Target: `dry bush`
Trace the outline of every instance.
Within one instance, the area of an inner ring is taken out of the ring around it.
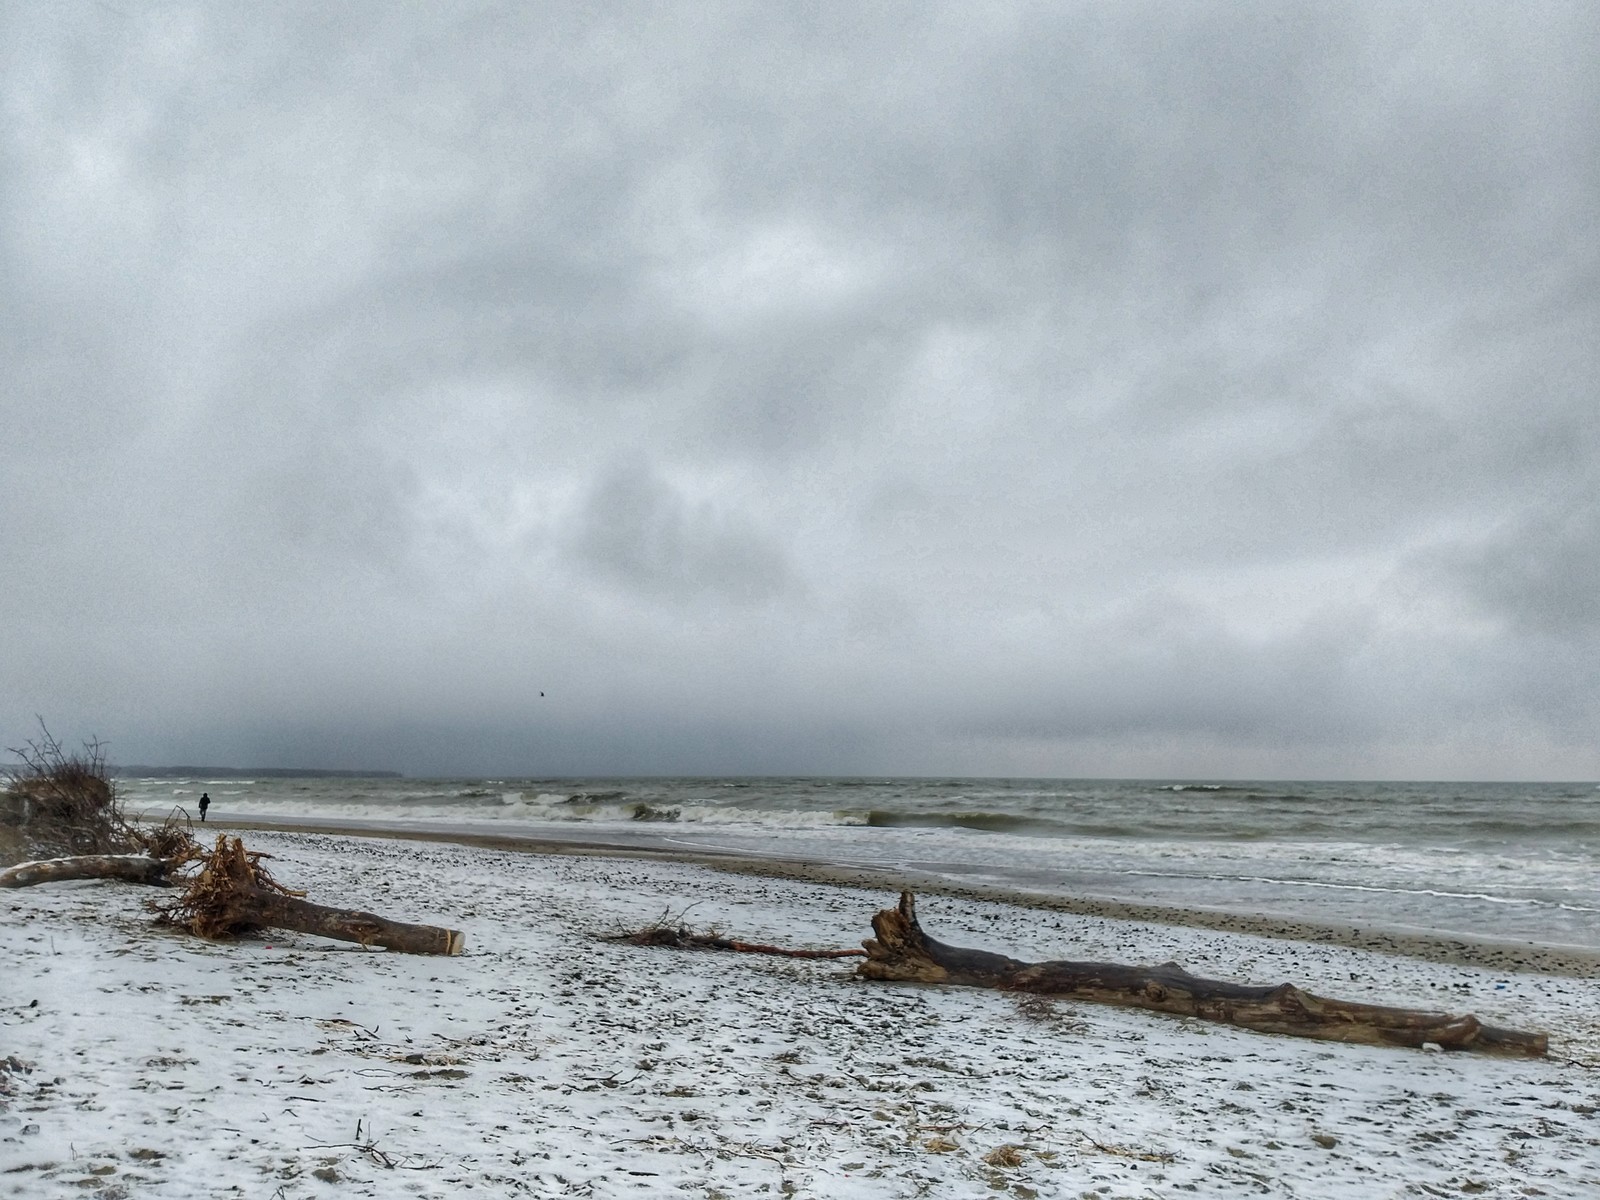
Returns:
[[[23,748],[9,748],[19,763],[7,772],[0,811],[0,823],[11,827],[17,852],[34,856],[124,853],[141,849],[141,840],[123,816],[115,788],[107,775],[104,744],[96,740],[85,742],[81,752],[67,752],[40,720],[40,738],[28,741]]]
[[[28,742],[25,748],[9,750],[19,762],[0,776],[0,865],[29,858],[141,852],[177,863],[192,859],[195,846],[188,814],[179,809],[158,826],[127,820],[105,764],[105,745],[97,740],[85,742],[80,753],[68,753],[40,720],[40,738]]]

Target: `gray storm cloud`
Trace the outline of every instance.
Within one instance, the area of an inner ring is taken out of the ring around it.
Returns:
[[[1600,777],[1594,686],[1600,335],[1600,20],[1592,6],[956,5],[895,9],[764,6],[277,5],[269,9],[66,1],[0,9],[0,729],[17,745],[41,713],[59,734],[109,738],[116,759],[390,767],[414,773],[731,772]]]

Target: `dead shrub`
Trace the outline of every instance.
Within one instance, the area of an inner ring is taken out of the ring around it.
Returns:
[[[9,748],[19,763],[7,771],[0,806],[0,823],[11,827],[18,852],[37,857],[134,852],[143,846],[124,816],[105,765],[105,744],[95,739],[84,743],[81,752],[67,752],[40,720],[40,736],[20,748]]]

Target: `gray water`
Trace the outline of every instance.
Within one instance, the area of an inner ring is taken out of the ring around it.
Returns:
[[[193,813],[202,789],[212,796],[214,816],[289,821],[311,819],[450,831],[481,831],[913,870],[1044,893],[1550,945],[1600,946],[1600,792],[1593,783],[1542,784],[807,778],[713,779],[162,779],[122,779],[120,788],[129,809],[159,817],[177,805]]]

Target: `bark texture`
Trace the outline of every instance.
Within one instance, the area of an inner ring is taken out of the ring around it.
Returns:
[[[316,904],[294,896],[258,890],[241,894],[235,911],[248,922],[262,927],[288,930],[415,954],[458,955],[464,950],[465,936],[463,932],[444,928],[393,921],[369,912],[342,909]]]
[[[962,985],[1021,991],[1152,1010],[1221,1022],[1263,1032],[1361,1044],[1418,1047],[1433,1044],[1445,1049],[1540,1057],[1548,1051],[1548,1035],[1484,1025],[1474,1016],[1363,1004],[1318,996],[1287,983],[1269,987],[1197,978],[1172,962],[1154,967],[1067,961],[1028,963],[986,951],[947,946],[925,935],[917,921],[913,893],[903,891],[897,908],[880,911],[871,921],[876,937],[863,941],[868,957],[856,970],[865,979]]]
[[[264,855],[246,850],[241,840],[219,834],[214,850],[197,854],[204,866],[187,881],[184,893],[162,909],[163,920],[206,938],[223,938],[268,928],[288,930],[410,953],[456,955],[464,949],[465,935],[461,931],[398,922],[370,913],[315,904],[277,882],[261,863]]]
[[[164,886],[169,883],[168,874],[173,864],[169,860],[142,855],[86,855],[21,863],[0,871],[0,888],[17,888],[57,881],[87,879],[112,879]]]

